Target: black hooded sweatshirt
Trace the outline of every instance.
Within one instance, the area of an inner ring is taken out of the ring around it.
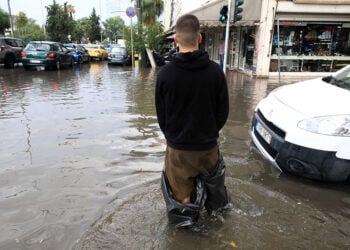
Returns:
[[[220,129],[224,126],[228,116],[229,109],[227,84],[225,76],[221,68],[217,63],[210,60],[206,52],[197,50],[197,51],[185,53],[178,53],[174,60],[162,67],[158,74],[156,82],[155,99],[157,115],[160,128],[164,134],[168,145],[173,148],[180,150],[194,150],[192,151],[208,150],[217,145],[217,140]]]

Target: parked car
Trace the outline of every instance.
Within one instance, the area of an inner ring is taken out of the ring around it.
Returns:
[[[71,43],[69,44],[62,44],[66,47],[73,52],[74,62],[80,64],[90,62],[91,59],[87,49],[86,49],[81,45],[77,44],[73,44]]]
[[[251,129],[252,140],[264,157],[279,169],[294,175],[316,180],[339,182],[349,180],[350,174],[350,65],[326,77],[308,80],[280,87],[274,90],[265,98],[258,103],[253,118]]]
[[[120,46],[115,46],[111,48],[111,52],[109,53],[108,54],[108,64],[113,64],[126,65],[130,65],[132,64],[132,60],[131,56],[127,51],[126,47]]]
[[[87,44],[83,46],[88,50],[88,52],[89,54],[92,59],[97,59],[102,61],[102,60],[106,59],[108,54],[104,46],[103,45],[93,44]]]
[[[33,67],[43,67],[46,69],[59,69],[66,66],[73,67],[74,61],[73,52],[58,42],[44,41],[33,41],[29,43],[21,53],[22,57],[22,64],[25,69],[29,69]]]
[[[0,37],[0,64],[4,64],[4,68],[14,68],[15,64],[21,62],[21,58],[22,59],[20,54],[23,49],[25,46],[24,42],[20,39],[8,37]]]

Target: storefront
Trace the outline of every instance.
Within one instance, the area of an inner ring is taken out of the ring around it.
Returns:
[[[275,23],[272,44],[270,67],[270,72],[332,72],[337,70],[350,63],[350,23],[343,22],[301,21],[278,20]]]

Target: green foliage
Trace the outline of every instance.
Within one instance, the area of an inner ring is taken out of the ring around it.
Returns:
[[[88,32],[89,22],[90,24],[89,18],[85,17],[80,19],[79,19],[75,22],[75,26],[74,31],[72,37],[72,39],[78,43],[87,43],[88,34],[87,30]]]
[[[4,11],[0,8],[0,34],[4,34],[5,29],[10,28],[11,26],[10,21],[10,17],[8,13]]]
[[[139,52],[143,50],[145,48],[144,46],[144,42],[141,37],[138,31],[138,25],[136,24],[132,26],[133,42],[134,52]],[[125,44],[127,48],[128,51],[131,52],[131,30],[130,26],[125,26],[124,31],[124,35]]]
[[[164,46],[164,38],[163,36],[164,28],[161,22],[156,22],[153,26],[147,27],[143,27],[141,34],[139,33],[138,26],[137,24],[133,26],[133,38],[134,50],[138,52],[142,51],[143,50],[147,47],[151,49],[155,49],[159,50],[163,48]],[[131,31],[130,26],[125,26],[124,33],[124,37],[126,45],[128,51],[131,51]]]
[[[117,16],[116,17],[112,17],[105,20],[107,21],[103,22],[104,29],[104,33],[106,37],[107,37],[112,41],[116,42],[115,40],[122,38],[123,38],[124,26],[125,26],[124,21],[121,17]]]
[[[101,32],[100,21],[100,17],[96,15],[96,12],[94,7],[89,18],[89,25],[87,30],[87,34],[89,39],[91,43],[93,43],[100,40]]]
[[[154,25],[147,28],[146,35],[146,42],[148,47],[152,49],[156,49],[159,50],[163,48],[163,44],[164,38],[163,36],[164,28],[161,22],[157,21]]]
[[[47,15],[46,30],[50,39],[51,40],[61,42],[69,42],[68,34],[69,35],[71,35],[74,31],[74,21],[69,15],[67,11],[67,3],[65,3],[62,7],[59,3],[58,5],[54,0],[52,4],[46,7],[47,9]]]
[[[22,28],[20,32],[19,30],[17,34],[16,32],[16,37],[20,38],[25,41],[27,42],[29,41],[36,40],[40,41],[41,40],[47,40],[47,37],[43,30],[39,25],[35,24],[28,24]]]
[[[145,25],[149,27],[155,24],[157,20],[157,16],[158,18],[162,13],[164,9],[164,5],[163,0],[143,0],[142,3],[142,21]]]

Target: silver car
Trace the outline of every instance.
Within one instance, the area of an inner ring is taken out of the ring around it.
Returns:
[[[126,47],[120,46],[114,46],[116,47],[112,47],[110,52],[108,54],[108,64],[117,64],[127,66],[125,65],[130,65],[132,64],[132,60],[131,56],[127,51]]]

